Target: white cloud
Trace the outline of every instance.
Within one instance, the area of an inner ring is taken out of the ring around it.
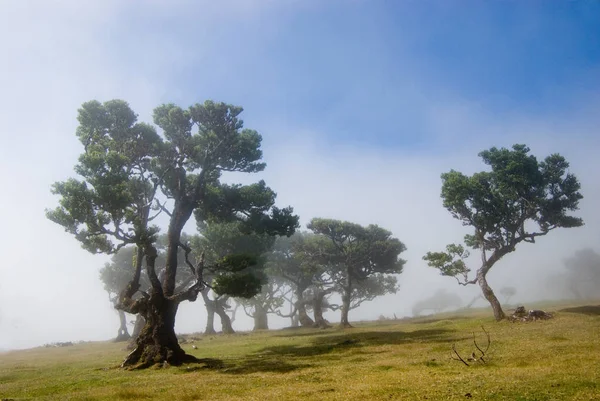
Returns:
[[[571,170],[581,179],[584,197],[579,214],[587,222],[583,228],[558,230],[541,239],[534,245],[524,244],[514,253],[504,258],[490,273],[490,281],[498,289],[504,285],[514,285],[519,291],[517,298],[525,301],[550,296],[541,277],[562,268],[562,260],[576,250],[587,246],[595,247],[600,237],[600,218],[594,206],[600,201],[600,186],[597,181],[600,168],[596,154],[598,143],[589,120],[573,116],[549,125],[535,121],[526,121],[518,117],[499,121],[485,115],[454,114],[455,107],[435,107],[438,128],[443,136],[440,141],[447,143],[447,151],[411,156],[410,151],[378,150],[340,145],[333,147],[315,139],[323,136],[318,133],[292,135],[287,144],[265,149],[268,165],[264,175],[268,183],[277,190],[280,204],[292,204],[305,223],[312,217],[330,217],[348,220],[363,224],[375,223],[390,230],[407,245],[408,251],[402,256],[409,261],[401,278],[402,289],[398,294],[375,302],[352,314],[356,318],[409,314],[412,303],[432,292],[431,286],[441,286],[460,293],[465,301],[478,292],[475,287],[460,288],[453,279],[441,277],[420,259],[428,250],[441,250],[448,243],[461,241],[468,228],[462,227],[442,206],[440,195],[441,183],[440,174],[453,168],[468,173],[486,169],[476,153],[492,146],[509,146],[514,143],[526,143],[539,158],[555,152],[563,154],[571,163]],[[477,133],[492,129],[498,141],[483,140],[477,137]]]

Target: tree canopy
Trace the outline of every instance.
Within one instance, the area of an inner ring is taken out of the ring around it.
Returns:
[[[478,154],[490,169],[468,176],[455,170],[442,174],[442,197],[444,207],[464,225],[473,227],[473,234],[466,235],[464,239],[465,246],[481,251],[481,263],[475,278],[469,278],[470,270],[464,260],[470,255],[463,245],[449,244],[445,252],[428,252],[424,257],[429,265],[440,270],[441,274],[454,277],[463,285],[479,283],[486,298],[492,305],[496,319],[504,319],[504,314],[498,301],[486,280],[487,273],[495,263],[508,253],[515,251],[517,245],[523,242],[534,243],[538,237],[544,236],[554,229],[578,227],[584,224],[582,219],[568,213],[578,210],[579,202],[582,198],[579,181],[568,169],[569,165],[565,158],[557,154],[553,154],[540,161],[530,153],[528,146],[517,144],[510,149],[493,147]]]
[[[206,264],[199,254],[195,264],[189,260],[190,247],[182,242],[182,230],[194,212],[199,222],[240,222],[246,232],[257,232],[269,235],[292,235],[299,222],[290,207],[281,209],[274,206],[276,194],[262,181],[249,185],[226,184],[219,181],[223,172],[255,173],[265,168],[260,147],[262,138],[255,130],[243,129],[243,122],[239,117],[242,107],[209,101],[184,109],[173,104],[163,104],[154,110],[153,119],[160,132],[152,125],[137,122],[137,116],[125,101],[114,100],[103,103],[92,101],[83,104],[78,114],[77,136],[85,148],[74,170],[79,177],[54,184],[52,191],[59,196],[59,206],[47,212],[48,218],[64,227],[90,252],[112,253],[129,244],[138,246],[138,263],[127,288],[120,296],[119,307],[131,313],[144,313],[147,323],[138,339],[138,346],[123,364],[145,366],[164,361],[175,364],[193,360],[179,347],[174,331],[174,323],[178,304],[185,300],[194,301],[205,286],[202,274]],[[160,212],[168,216],[167,237],[164,272],[159,279],[155,266],[157,254],[155,243],[159,227],[153,223]],[[186,263],[195,278],[186,286],[177,286],[178,253],[185,250]],[[152,289],[144,297],[136,299],[132,296],[140,289],[141,258],[146,261],[146,270]],[[247,268],[249,259],[231,255],[226,264],[233,270],[236,264]],[[244,291],[244,285],[235,288]]]
[[[315,233],[324,237],[333,245],[323,249],[316,257],[327,270],[327,274],[335,283],[342,295],[342,307],[341,326],[350,327],[348,316],[353,301],[360,299],[359,294],[371,298],[368,294],[383,290],[395,291],[396,285],[388,280],[383,279],[380,275],[398,274],[402,272],[405,261],[399,258],[400,254],[406,250],[405,245],[397,239],[392,237],[392,233],[376,225],[370,225],[366,227],[354,223],[331,219],[313,218],[307,227]],[[374,280],[379,276],[379,286],[373,286]]]

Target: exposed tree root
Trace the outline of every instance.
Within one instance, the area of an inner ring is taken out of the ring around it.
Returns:
[[[202,360],[192,355],[185,353],[180,347],[178,351],[171,350],[161,346],[157,351],[156,346],[148,346],[144,349],[138,346],[130,353],[122,363],[121,367],[130,370],[135,370],[144,369],[155,365],[170,366],[179,366],[190,363],[202,363]]]

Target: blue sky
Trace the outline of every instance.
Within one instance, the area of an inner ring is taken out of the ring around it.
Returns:
[[[413,303],[427,296],[423,288],[456,290],[463,299],[471,298],[476,288],[457,289],[454,280],[441,277],[420,260],[424,253],[460,240],[466,231],[440,204],[440,174],[452,168],[469,173],[484,168],[476,154],[487,147],[526,143],[539,158],[558,151],[571,162],[571,171],[581,179],[584,197],[579,215],[587,222],[584,228],[558,231],[508,256],[489,274],[492,286],[515,285],[518,291],[515,303],[561,293],[538,275],[561,271],[562,260],[575,250],[600,243],[600,192],[598,151],[600,147],[600,0],[567,1],[283,0],[150,0],[140,1],[104,0],[0,1],[0,145],[0,180],[4,187],[0,213],[3,260],[0,266],[0,348],[34,346],[45,342],[110,338],[119,324],[97,277],[106,257],[86,254],[74,239],[44,217],[44,210],[57,204],[50,192],[50,183],[73,176],[73,167],[82,148],[75,136],[77,108],[87,100],[126,99],[142,119],[149,122],[153,107],[168,101],[185,106],[211,98],[243,106],[246,126],[262,132],[266,171],[260,175],[277,193],[280,206],[292,205],[304,224],[313,217],[330,217],[386,227],[408,246],[406,271],[400,276],[401,292],[368,304],[352,314],[350,319],[409,314]],[[205,323],[201,303],[181,305],[177,329],[181,332],[200,331]],[[247,183],[259,179],[252,175],[231,178]]]
[[[255,24],[236,24],[215,30],[215,36],[220,44],[214,51],[219,55],[206,61],[206,69],[216,71],[217,78],[198,73],[195,65],[184,66],[176,83],[188,86],[193,98],[194,90],[226,99],[234,99],[253,111],[251,118],[276,115],[294,124],[312,127],[326,132],[330,140],[356,140],[367,146],[428,146],[431,141],[423,105],[430,99],[444,99],[458,93],[463,100],[474,103],[489,113],[543,115],[569,112],[578,107],[578,97],[600,89],[600,1],[565,2],[465,1],[344,2],[334,1],[324,5],[281,7],[273,21],[264,16]],[[183,32],[193,34],[198,28],[189,28]]]

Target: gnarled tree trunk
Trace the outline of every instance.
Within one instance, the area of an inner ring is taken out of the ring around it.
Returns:
[[[254,313],[253,317],[254,321],[254,331],[259,330],[268,330],[268,319],[267,312],[263,306],[258,303],[255,303],[254,308]]]
[[[184,363],[197,362],[197,358],[185,353],[178,343],[174,328],[177,310],[180,301],[165,297],[164,292],[156,275],[155,266],[157,252],[153,245],[147,245],[142,252],[139,248],[136,260],[136,272],[134,278],[120,296],[119,308],[130,313],[140,313],[146,322],[135,341],[135,347],[122,364],[122,367],[137,369],[144,368],[160,363],[165,363],[176,366]],[[148,296],[137,300],[131,298],[139,288],[139,278],[141,270],[141,259],[145,254],[147,271],[152,287]]]
[[[129,340],[131,336],[130,335],[128,331],[127,326],[126,317],[124,311],[120,310],[118,310],[119,317],[120,321],[120,327],[118,331],[117,337],[115,339],[116,342],[120,342]]]
[[[225,310],[222,304],[225,300],[216,300],[214,304],[216,313],[220,318],[222,326],[222,330],[223,334],[234,334],[235,332],[232,326],[231,320],[229,316]]]
[[[348,316],[350,308],[350,296],[346,295],[346,291],[345,290],[342,296],[341,318],[340,322],[340,326],[346,328],[352,327],[352,326],[349,322]]]
[[[328,322],[323,316],[323,301],[325,297],[329,292],[323,291],[315,290],[315,295],[313,301],[313,307],[315,322],[314,327],[321,328],[326,328],[331,327]]]
[[[168,364],[177,366],[189,362],[197,362],[197,358],[187,354],[180,347],[174,330],[176,313],[178,308],[178,303],[167,299],[163,295],[157,291],[152,291],[150,297],[146,301],[142,313],[146,322],[139,335],[136,340],[136,347],[127,357],[122,365],[123,367],[144,368],[155,364],[167,362]]]
[[[303,297],[303,294],[305,289],[299,288],[296,293],[297,300],[295,306],[297,310],[298,316],[298,321],[302,327],[314,327],[314,322],[308,315],[306,309],[306,302]]]
[[[350,272],[347,272],[346,284],[343,289],[342,298],[341,317],[340,326],[345,328],[349,328],[353,326],[349,322],[348,316],[350,308],[351,301],[352,283]]]
[[[479,285],[482,290],[483,295],[490,304],[493,310],[494,316],[496,321],[500,321],[506,318],[505,314],[502,309],[501,305],[490,286],[488,284],[486,278],[486,274],[480,269],[477,273],[477,281]]]
[[[290,300],[290,311],[289,315],[291,322],[291,326],[289,327],[298,327],[299,325],[298,312],[295,308],[295,303]]]
[[[216,334],[214,327],[215,308],[214,301],[211,300],[208,295],[208,289],[201,292],[205,305],[207,313],[207,318],[206,327],[204,333],[209,335]]]
[[[210,306],[211,305],[206,305],[207,313],[207,320],[205,329],[204,334],[216,334],[214,327],[215,310],[214,307]]]

